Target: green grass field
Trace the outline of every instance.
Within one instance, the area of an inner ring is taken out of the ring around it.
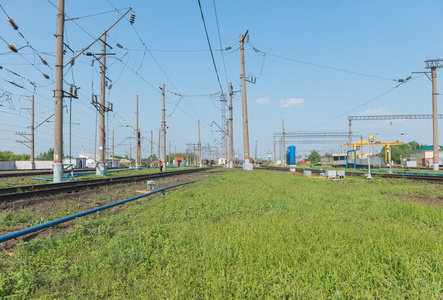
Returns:
[[[375,299],[434,299],[443,297],[443,215],[441,205],[425,204],[413,200],[443,199],[443,189],[438,185],[428,185],[388,179],[367,181],[354,178],[342,180],[323,180],[278,172],[233,170],[195,186],[185,186],[153,201],[142,200],[127,206],[125,213],[115,214],[110,211],[77,220],[75,230],[56,238],[19,244],[11,257],[5,250],[1,255],[3,266],[0,273],[0,296],[15,298],[53,298],[180,299],[194,298],[213,299],[245,298],[346,299],[352,298]]]

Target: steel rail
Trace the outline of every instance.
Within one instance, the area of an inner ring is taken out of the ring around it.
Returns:
[[[96,188],[101,186],[138,181],[149,179],[162,178],[166,177],[198,172],[208,170],[205,168],[198,168],[200,169],[195,169],[157,173],[124,176],[120,177],[116,177],[102,178],[89,180],[73,181],[57,183],[12,187],[0,189],[0,203],[11,202],[20,199],[30,198],[30,197],[47,195],[78,191],[91,188]]]

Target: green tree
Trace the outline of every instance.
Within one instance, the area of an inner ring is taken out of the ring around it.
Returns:
[[[400,157],[403,158],[409,158],[410,156],[410,152],[424,146],[414,141],[410,142],[402,145],[395,145],[390,147],[391,151],[391,158],[394,162],[399,164],[400,162]],[[382,160],[385,161],[385,149],[386,147],[384,146],[381,151],[379,155]]]
[[[317,151],[313,150],[312,151],[311,153],[310,153],[308,157],[308,161],[309,161],[314,164],[320,162],[321,158],[321,156]]]
[[[6,151],[0,151],[0,161],[25,161],[30,160],[30,155],[28,154],[15,154],[12,152],[8,150],[4,150]]]
[[[54,149],[52,148],[48,148],[50,149],[46,152],[40,153],[36,158],[36,159],[41,160],[45,160],[52,161],[54,158]]]

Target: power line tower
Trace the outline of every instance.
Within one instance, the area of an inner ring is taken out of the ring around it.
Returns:
[[[35,169],[35,164],[34,160],[35,156],[34,151],[35,147],[34,138],[34,129],[35,131],[34,122],[34,115],[35,117],[34,110],[34,95],[32,95],[31,100],[32,104],[31,105],[31,127],[30,125],[31,133],[29,134],[20,132],[16,132],[16,135],[20,135],[27,140],[18,140],[15,142],[20,143],[21,143],[27,147],[31,150],[31,155],[30,159],[31,165],[31,169]],[[28,143],[32,144],[31,145],[30,147],[27,143]],[[31,137],[29,139],[28,135],[29,136]]]

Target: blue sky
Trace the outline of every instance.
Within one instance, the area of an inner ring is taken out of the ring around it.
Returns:
[[[407,78],[413,71],[424,71],[425,59],[442,58],[443,44],[438,34],[443,28],[443,20],[438,14],[443,8],[442,1],[346,1],[215,1],[220,32],[219,38],[215,17],[214,1],[202,0],[202,7],[222,87],[227,93],[228,81],[232,82],[235,90],[240,90],[240,66],[239,35],[249,30],[249,43],[245,48],[246,74],[257,77],[257,84],[247,84],[250,152],[254,156],[256,138],[258,145],[258,156],[266,157],[266,153],[273,148],[273,133],[281,130],[281,119],[285,120],[285,131],[348,131],[348,115],[407,114],[428,114],[432,113],[431,82],[424,76],[416,75],[408,82],[395,88],[399,84],[392,79]],[[107,51],[117,54],[107,59],[108,75],[113,85],[106,95],[117,113],[135,127],[135,97],[139,94],[143,158],[150,154],[150,130],[154,132],[155,150],[161,121],[161,96],[159,88],[163,82],[168,90],[166,108],[169,141],[177,151],[184,151],[187,143],[197,143],[197,120],[201,120],[202,144],[215,145],[221,134],[213,121],[221,125],[220,99],[211,95],[220,90],[212,62],[197,1],[129,1],[105,0],[87,1],[65,1],[67,18],[81,18],[65,22],[66,43],[76,53],[88,45],[121,15],[113,9],[132,7],[137,15],[133,26],[123,19],[109,33],[108,42],[114,48]],[[8,23],[4,12],[0,11],[0,63],[3,68],[0,72],[0,149],[27,154],[29,149],[15,141],[21,138],[14,132],[29,132],[29,97],[34,89],[29,80],[36,83],[36,126],[53,113],[54,66],[55,62],[56,0],[5,0],[0,3],[6,14],[14,19],[25,39],[19,36]],[[94,152],[96,112],[90,102],[91,94],[100,95],[98,63],[91,67],[91,57],[81,55],[66,73],[65,81],[80,86],[80,98],[73,101],[72,153]],[[378,139],[400,139],[427,144],[432,144],[432,120],[400,120],[396,121],[354,121],[353,132],[360,135],[377,134]],[[110,113],[109,128],[115,132],[116,155],[126,155],[129,151],[129,138],[134,133],[117,114]],[[243,155],[241,92],[234,97],[234,149]],[[45,151],[53,145],[53,122],[45,123],[36,130],[36,154]],[[339,151],[340,144],[295,144],[302,154],[314,149],[323,152]],[[69,111],[64,109],[64,154],[69,153]],[[9,51],[7,42],[19,48],[27,45],[33,46],[20,49],[19,54]],[[98,43],[90,49],[97,54],[102,49]],[[68,50],[64,58],[65,64],[73,54]],[[38,55],[47,60],[50,67],[43,65]],[[51,79],[45,79],[41,73],[47,73]],[[230,51],[219,51],[231,45]],[[174,94],[186,95],[182,99]],[[257,54],[252,47],[262,51]],[[124,49],[116,47],[118,42]]]

